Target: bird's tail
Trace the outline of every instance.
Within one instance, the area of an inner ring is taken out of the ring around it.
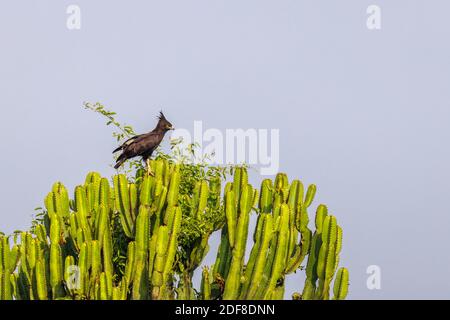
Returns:
[[[125,163],[125,159],[119,161],[114,165],[114,169],[118,169],[123,163],[124,161]]]
[[[118,151],[123,149],[123,146],[120,146],[114,150],[113,150],[112,154],[113,153],[119,152]]]
[[[126,158],[121,156],[120,155],[114,167],[116,169],[118,169],[126,160]]]

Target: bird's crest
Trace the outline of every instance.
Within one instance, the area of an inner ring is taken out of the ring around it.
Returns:
[[[159,114],[158,119],[161,120],[167,120],[164,115],[162,111],[160,111]]]

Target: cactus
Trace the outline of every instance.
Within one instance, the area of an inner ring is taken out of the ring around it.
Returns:
[[[118,210],[124,232],[129,238],[133,238],[133,226],[134,224],[130,210],[129,188],[127,179],[125,175],[121,174],[114,177],[114,190],[115,208]]]
[[[203,300],[211,300],[211,281],[210,277],[209,268],[206,266],[205,266],[202,271],[201,290],[200,299]]]
[[[349,275],[348,270],[345,268],[340,268],[337,273],[335,279],[333,293],[334,291],[334,298],[332,299],[339,300],[344,300],[346,297],[348,292],[348,288],[349,282],[348,284]]]
[[[0,236],[0,300],[11,300],[13,296],[12,293],[12,289],[11,276],[15,268],[17,249],[13,250],[10,249],[9,242],[8,238],[4,236]]]
[[[267,253],[272,237],[274,233],[273,228],[273,216],[268,213],[262,213],[258,222],[257,233],[254,246],[253,246],[249,261],[246,268],[245,279],[243,290],[241,294],[241,299],[254,299],[261,282],[267,257]]]
[[[149,222],[150,224],[149,209],[145,206],[140,206],[139,213],[136,221],[135,250],[135,257],[132,296],[134,300],[147,299],[148,297],[148,257],[149,235]]]
[[[248,171],[242,167],[235,167],[232,181],[226,182],[222,192],[223,175],[207,176],[200,166],[172,162],[161,158],[150,162],[154,176],[150,176],[138,169],[134,178],[121,174],[115,175],[111,181],[94,172],[89,173],[82,184],[75,187],[73,200],[62,183],[55,183],[44,200],[45,210],[43,218],[35,223],[31,232],[19,232],[14,237],[0,236],[0,299],[35,300],[59,299],[98,300],[158,299],[283,299],[285,291],[285,279],[288,274],[306,269],[306,278],[302,293],[293,294],[294,300],[330,299],[330,290],[334,300],[346,299],[348,290],[349,274],[346,268],[338,268],[342,241],[342,230],[334,216],[329,214],[326,206],[320,204],[315,212],[314,229],[310,229],[309,209],[316,193],[316,185],[311,185],[306,189],[300,180],[289,180],[286,174],[279,173],[274,180],[263,179],[258,193],[248,182]],[[221,237],[213,266],[202,266],[203,260],[209,249],[209,236],[220,229]],[[192,279],[195,272],[201,272],[201,285],[195,290]],[[256,230],[248,230],[252,216],[256,217]],[[249,231],[254,244],[247,248]],[[246,249],[250,250],[248,260],[245,255]]]
[[[245,254],[246,244],[248,232],[248,226],[250,218],[250,212],[253,201],[254,194],[252,186],[241,180],[241,184],[237,188],[235,183],[234,187],[237,191],[231,190],[227,192],[231,195],[235,192],[241,191],[238,197],[231,197],[231,199],[239,199],[235,201],[236,208],[231,204],[232,211],[237,211],[237,220],[235,228],[235,235],[233,232],[233,242],[230,241],[230,245],[232,249],[232,255],[231,262],[227,278],[226,277],[225,288],[223,298],[226,299],[235,299],[239,296],[240,290],[241,280],[244,263],[243,259]],[[246,170],[240,170],[241,176],[246,176]],[[230,231],[230,225],[228,225],[229,229]]]

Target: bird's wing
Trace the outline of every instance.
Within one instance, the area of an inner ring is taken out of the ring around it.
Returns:
[[[112,152],[114,153],[125,148],[134,142],[138,140],[139,140],[140,137],[144,136],[144,134],[140,134],[142,135],[137,135],[132,137],[128,139],[121,145]]]
[[[143,135],[126,146],[126,152],[135,155],[141,155],[145,153],[152,152],[160,143],[163,137],[164,136],[159,133],[155,133],[151,132]]]

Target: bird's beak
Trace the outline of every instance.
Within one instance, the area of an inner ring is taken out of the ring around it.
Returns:
[[[174,130],[176,129],[172,126],[171,125],[170,130]]]

